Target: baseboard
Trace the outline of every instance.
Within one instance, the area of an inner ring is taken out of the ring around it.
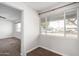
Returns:
[[[27,52],[28,53],[32,51],[37,48],[39,47],[37,46],[35,47],[34,47],[28,50],[23,54],[24,53],[20,53],[21,56],[27,56]]]
[[[55,50],[53,50],[43,46],[35,46],[37,47],[33,47],[33,48],[26,51],[26,53],[28,53],[39,47],[46,49],[53,52],[63,56],[69,56],[65,54],[57,51]]]
[[[28,53],[32,51],[37,48],[39,47],[37,46],[35,47],[34,47],[26,51],[26,53]]]
[[[63,56],[67,56],[67,55],[62,53],[55,50],[53,50],[43,46],[40,46],[40,47],[48,50],[58,54]]]

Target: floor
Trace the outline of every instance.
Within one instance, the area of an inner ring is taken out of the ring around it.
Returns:
[[[20,47],[21,43],[20,39],[13,37],[10,38],[0,39],[0,56],[19,56],[20,54]]]
[[[27,56],[62,56],[60,54],[56,54],[56,53],[50,51],[40,47],[38,47],[38,48],[28,53],[27,52]]]

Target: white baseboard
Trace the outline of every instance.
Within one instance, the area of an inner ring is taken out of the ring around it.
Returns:
[[[28,53],[32,51],[37,48],[39,47],[37,46],[35,47],[34,47],[26,51],[26,53]]]
[[[21,56],[27,56],[27,52],[28,53],[32,51],[37,48],[39,47],[37,46],[35,47],[34,47],[28,50],[23,54],[24,53],[20,53]]]
[[[38,46],[40,47],[48,50],[61,55],[63,56],[67,56],[67,55],[62,53],[55,50],[53,50],[43,46]]]
[[[26,51],[26,53],[28,53],[39,47],[46,49],[55,53],[59,54],[63,56],[69,56],[65,54],[57,51],[55,50],[53,50],[43,46],[35,46],[37,47],[33,47],[33,48]]]

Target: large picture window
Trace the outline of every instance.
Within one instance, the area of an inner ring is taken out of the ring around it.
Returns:
[[[78,29],[77,22],[77,10],[75,9],[70,9],[72,10],[68,10],[66,11],[61,13],[60,11],[58,14],[58,12],[54,14],[54,13],[50,15],[47,17],[41,19],[41,34],[51,35],[56,36],[65,36],[71,38],[72,37],[77,38],[78,34],[78,30],[76,29]]]

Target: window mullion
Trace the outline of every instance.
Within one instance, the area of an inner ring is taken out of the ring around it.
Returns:
[[[66,12],[64,10],[64,37],[66,40]]]

